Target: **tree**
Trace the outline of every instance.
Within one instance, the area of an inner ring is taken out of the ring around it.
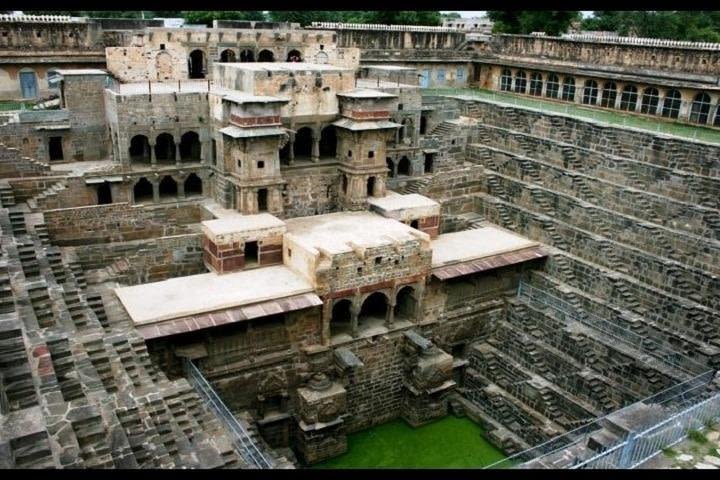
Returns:
[[[233,20],[256,21],[265,21],[266,19],[265,14],[260,11],[183,11],[180,12],[182,16],[188,24],[203,24],[208,26],[212,26],[214,20]]]
[[[488,17],[494,22],[493,33],[500,33],[527,34],[534,32],[539,31],[556,36],[566,32],[571,23],[581,18],[580,11],[488,11]]]
[[[348,23],[391,24],[422,25],[439,25],[443,22],[440,13],[436,11],[346,11],[342,12],[320,11],[273,11],[269,13],[272,21],[295,22],[305,26],[315,22],[334,22],[338,21]]]
[[[585,30],[595,30],[616,31],[620,36],[633,35],[643,37],[706,42],[720,42],[720,12],[716,11],[596,11],[593,16],[584,20],[581,27]]]
[[[448,12],[450,13],[441,14],[441,18],[444,20],[453,20],[462,18],[461,14],[457,12]]]

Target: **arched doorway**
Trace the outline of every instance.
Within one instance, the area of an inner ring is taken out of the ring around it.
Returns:
[[[703,92],[701,92],[695,96],[691,106],[690,121],[695,123],[706,124],[708,119],[711,105],[710,96]]]
[[[236,57],[235,52],[231,49],[226,49],[221,52],[220,58],[220,62],[223,63],[232,63],[236,61]]]
[[[681,102],[681,95],[678,90],[670,89],[667,93],[664,99],[662,112],[662,116],[668,118],[678,118]]]
[[[416,317],[417,307],[417,301],[415,297],[415,289],[411,286],[405,286],[398,291],[396,298],[396,303],[394,309],[394,319],[397,320],[413,321]]]
[[[141,177],[138,181],[133,188],[133,199],[134,203],[149,202],[153,202],[153,187],[150,181],[148,181],[145,177]]]
[[[648,114],[656,114],[659,101],[659,93],[657,89],[651,87],[645,89],[643,94],[641,108],[641,113]]]
[[[620,105],[621,110],[631,111],[635,111],[637,105],[637,101],[638,95],[637,88],[633,85],[626,85],[623,89],[621,96]]]
[[[403,156],[399,162],[397,171],[399,176],[409,176],[411,173],[411,163],[407,157]]]
[[[385,322],[388,306],[387,298],[383,292],[375,292],[366,298],[362,305],[358,318],[358,329],[371,328],[371,327],[382,326]]]
[[[520,70],[516,73],[515,80],[515,86],[514,91],[517,93],[525,93],[526,88],[527,84],[525,71]]]
[[[254,54],[253,50],[245,49],[240,52],[240,62],[243,63],[254,62]]]
[[[286,61],[289,62],[303,62],[301,54],[298,50],[294,49],[289,52],[288,53]]]
[[[30,70],[26,70],[20,72],[19,76],[21,91],[22,98],[26,99],[30,99],[38,97],[38,92],[37,77],[34,71]]]
[[[184,191],[186,196],[197,196],[202,195],[203,191],[202,186],[202,181],[197,174],[191,173],[186,179],[184,183]]]
[[[388,177],[393,178],[395,175],[395,170],[394,172],[395,166],[393,160],[390,158],[386,158],[386,165],[389,170],[388,175]]]
[[[575,97],[575,89],[576,89],[574,77],[568,76],[563,79],[563,83],[562,92],[561,96],[562,100],[570,101],[574,101]]]
[[[501,74],[500,81],[500,89],[503,91],[511,91],[512,85],[512,72],[508,69],[504,69]]]
[[[313,133],[312,129],[308,127],[303,127],[296,132],[293,147],[294,156],[296,161],[300,158],[309,159],[312,153]]]
[[[368,178],[367,183],[366,190],[367,197],[374,196],[375,186],[375,177],[373,176]]]
[[[199,135],[195,132],[191,131],[184,133],[181,137],[181,141],[179,146],[180,152],[180,157],[181,161],[201,161],[201,145],[199,139]]]
[[[602,107],[610,108],[614,108],[615,106],[617,95],[617,85],[613,82],[606,82],[603,86],[601,102]]]
[[[335,157],[336,155],[337,140],[334,126],[329,126],[324,128],[321,132],[319,144],[319,152],[321,157]]]
[[[166,51],[160,51],[156,57],[155,62],[156,74],[157,80],[167,80],[173,77],[174,71],[173,65],[173,61],[171,55]]]
[[[598,86],[596,81],[592,80],[588,80],[585,82],[582,101],[583,104],[595,105],[597,103],[598,91]]]
[[[258,57],[258,62],[274,62],[274,53],[269,50],[265,49],[261,51],[260,50]]]
[[[201,79],[205,78],[204,68],[205,70],[204,61],[204,54],[202,50],[197,49],[192,51],[189,58],[189,78],[194,79]]]
[[[258,205],[258,212],[264,212],[268,211],[268,191],[266,188],[258,189],[257,197]]]
[[[167,175],[162,178],[159,185],[159,194],[161,199],[166,199],[177,198],[177,183],[171,176]]]
[[[554,74],[550,74],[547,79],[546,92],[545,96],[548,98],[552,98],[557,99],[559,92],[559,77]]]
[[[424,135],[427,131],[427,117],[423,115],[420,119],[420,134]]]
[[[109,182],[105,181],[97,186],[97,201],[98,205],[111,204],[112,202],[112,196],[111,187]]]
[[[330,322],[330,333],[331,337],[337,335],[345,334],[350,335],[352,334],[351,313],[352,302],[347,299],[342,299],[336,301],[332,309],[332,314]]]
[[[162,133],[156,137],[155,152],[156,160],[160,163],[171,163],[175,161],[176,150],[173,136],[167,133]]]
[[[536,96],[541,96],[542,92],[543,81],[541,73],[535,72],[531,74],[530,87],[530,94]]]

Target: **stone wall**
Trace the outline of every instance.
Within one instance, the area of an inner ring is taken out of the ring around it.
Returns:
[[[51,241],[57,245],[84,245],[113,242],[120,242],[176,235],[188,233],[188,224],[196,223],[213,217],[199,205],[173,205],[162,207],[133,206],[126,203],[113,203],[113,204],[51,210],[44,211],[44,216]]]
[[[163,280],[170,278],[207,272],[202,259],[202,234],[198,233],[106,244],[75,246],[71,250],[84,270],[111,268],[112,279],[127,285],[132,285]]]
[[[617,127],[577,118],[571,116],[509,106],[488,101],[477,100],[465,103],[464,114],[477,119],[481,122],[545,138],[612,155],[617,155],[659,166],[676,169],[711,177],[720,177],[720,146],[626,127]]]
[[[707,49],[661,47],[609,44],[598,42],[590,42],[550,37],[542,37],[526,35],[493,35],[489,43],[491,51],[504,56],[529,57],[576,62],[592,65],[607,64],[638,69],[652,69],[697,74],[714,75],[720,58],[720,51]]]
[[[336,168],[331,166],[319,168],[283,168],[283,178],[287,182],[283,192],[284,208],[283,217],[290,218],[329,213],[337,211],[338,193],[340,186],[340,177]]]

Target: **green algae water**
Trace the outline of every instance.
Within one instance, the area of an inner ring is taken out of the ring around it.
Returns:
[[[504,454],[485,439],[483,430],[479,425],[468,419],[448,416],[430,424],[416,428],[410,426],[402,420],[396,420],[348,436],[348,451],[344,454],[313,466],[312,468],[479,468],[505,458]]]

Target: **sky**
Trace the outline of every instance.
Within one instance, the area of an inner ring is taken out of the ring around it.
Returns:
[[[486,11],[458,11],[463,18],[483,17],[486,13]],[[592,15],[592,11],[581,11],[584,19]],[[441,13],[450,13],[453,11],[441,11]]]

